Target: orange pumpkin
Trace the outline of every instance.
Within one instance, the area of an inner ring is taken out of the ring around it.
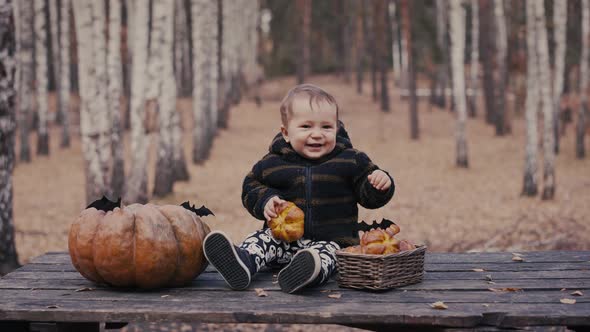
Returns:
[[[268,222],[268,225],[274,238],[288,242],[292,242],[301,238],[304,233],[304,212],[292,202],[284,202],[279,207],[279,213],[277,217],[273,218]]]
[[[206,268],[207,264],[202,248],[202,241],[211,229],[196,214],[194,208],[190,210],[184,207],[173,205],[132,204],[128,206],[105,209],[90,207],[84,210],[72,225],[69,234],[69,252],[74,267],[86,278],[94,282],[123,287],[154,288],[168,286],[180,286],[189,283]]]

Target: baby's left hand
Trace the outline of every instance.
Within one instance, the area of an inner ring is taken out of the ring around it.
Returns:
[[[389,189],[391,185],[391,180],[390,178],[384,171],[380,170],[375,170],[370,174],[368,175],[368,179],[371,185],[375,188],[381,191],[385,191]]]

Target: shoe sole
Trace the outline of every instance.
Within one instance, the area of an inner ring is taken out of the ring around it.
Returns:
[[[282,270],[280,272],[278,276],[278,280],[282,291],[289,293],[295,292],[304,287],[314,280],[319,274],[320,266],[320,262],[316,262],[312,253],[305,251],[296,255],[290,263]]]
[[[238,257],[234,247],[230,240],[223,233],[219,233],[211,233],[204,239],[204,252],[207,259],[219,272],[229,286],[231,288],[235,290],[244,290],[249,286],[251,278],[249,270]]]

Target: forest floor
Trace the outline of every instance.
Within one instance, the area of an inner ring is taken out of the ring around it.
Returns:
[[[370,97],[370,84],[365,85],[363,95],[357,95],[354,86],[332,76],[315,76],[308,81],[319,85],[335,96],[341,108],[340,114],[355,147],[367,153],[376,164],[394,176],[396,187],[395,197],[385,207],[375,210],[360,209],[360,220],[392,219],[401,227],[400,237],[428,245],[428,251],[447,252],[485,251],[572,250],[590,250],[590,157],[580,161],[575,157],[574,127],[570,124],[561,142],[561,151],[556,160],[556,194],[553,200],[544,201],[537,197],[521,197],[523,178],[525,136],[523,116],[516,116],[512,123],[512,133],[501,137],[495,136],[495,129],[483,120],[483,107],[476,118],[467,120],[469,169],[455,167],[455,118],[453,113],[430,106],[426,98],[419,101],[420,139],[410,140],[408,104],[394,89],[390,91],[392,111],[384,114]],[[190,181],[175,184],[174,193],[160,199],[153,198],[151,202],[179,204],[187,200],[199,205],[204,204],[216,214],[204,218],[211,228],[223,230],[237,242],[262,225],[243,208],[240,198],[243,178],[255,162],[263,156],[280,125],[279,104],[286,91],[295,84],[293,77],[267,81],[261,88],[262,106],[258,107],[250,97],[231,109],[229,129],[220,131],[215,140],[209,160],[200,165],[189,164]],[[84,171],[80,142],[75,127],[71,149],[59,149],[59,127],[51,127],[51,156],[33,156],[33,163],[17,163],[14,174],[14,215],[17,249],[21,263],[48,251],[67,251],[67,238],[70,225],[85,206]],[[185,149],[187,161],[191,161],[190,100],[179,100],[179,107],[185,111]],[[296,331],[304,328],[296,326],[281,327],[269,325],[263,328],[275,331]],[[153,185],[155,135],[152,139],[150,189]],[[261,330],[261,326],[229,326],[236,330]],[[539,187],[542,191],[542,164],[539,158]],[[32,134],[31,143],[34,152],[36,139]],[[590,147],[590,138],[587,134],[585,145]],[[142,330],[151,330],[144,323]],[[132,326],[126,331],[137,331]]]

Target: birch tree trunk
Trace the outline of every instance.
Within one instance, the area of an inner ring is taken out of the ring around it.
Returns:
[[[218,84],[218,65],[218,45],[217,41],[218,35],[218,7],[216,1],[207,2],[208,11],[206,28],[208,32],[207,37],[207,54],[209,70],[208,89],[208,116],[209,122],[208,127],[209,131],[208,136],[208,143],[207,156],[208,156],[212,147],[213,140],[217,132],[218,112],[218,95],[219,91]],[[258,3],[255,1],[248,1],[247,11],[248,13],[247,17],[251,18],[253,3]],[[180,149],[174,154],[178,156]],[[250,28],[245,31],[248,32]]]
[[[194,58],[193,63],[193,113],[194,117],[193,138],[193,163],[201,163],[205,161],[207,157],[209,128],[208,127],[210,123],[208,107],[208,87],[210,71],[208,65],[208,52],[207,48],[208,44],[206,27],[207,23],[208,8],[206,0],[193,0],[191,6],[193,29],[193,54]]]
[[[411,27],[404,23],[403,10],[403,2],[407,0],[400,0],[402,3],[397,2],[400,4],[400,23],[399,27],[400,31],[399,33],[400,39],[400,61],[401,65],[400,72],[400,85],[405,88],[409,87],[408,86],[409,72],[409,59],[408,57],[410,53],[408,42],[405,37],[407,34],[406,30]]]
[[[148,201],[147,188],[147,169],[149,138],[146,134],[146,130],[144,122],[145,114],[145,92],[148,46],[148,26],[149,16],[148,7],[142,2],[135,0],[130,3],[132,22],[131,28],[132,54],[133,61],[131,78],[132,82],[131,87],[131,112],[130,116],[131,128],[131,167],[126,186],[125,201],[129,203],[145,203]]]
[[[400,83],[401,71],[401,57],[400,43],[399,43],[401,39],[399,33],[399,28],[396,4],[396,0],[391,0],[388,7],[390,20],[390,24],[392,39],[392,63],[394,84],[397,85]]]
[[[37,146],[37,155],[49,155],[49,141],[47,124],[48,122],[48,111],[47,82],[48,72],[47,67],[46,28],[47,28],[45,12],[45,0],[34,0],[35,20],[35,57],[36,93],[38,120],[37,137],[38,137]]]
[[[580,105],[578,112],[576,128],[576,156],[579,160],[585,158],[585,145],[584,140],[586,123],[586,115],[588,112],[588,99],[587,95],[588,91],[588,68],[590,41],[590,5],[588,0],[581,0],[582,8],[582,35],[582,42],[581,40],[582,50],[580,64],[580,83],[579,87]]]
[[[471,45],[470,68],[470,77],[471,93],[468,98],[469,115],[475,118],[477,111],[477,98],[479,85],[479,81],[478,77],[479,73],[479,9],[478,0],[471,0],[472,15],[471,16],[472,20],[471,29]]]
[[[440,63],[437,67],[437,72],[433,91],[431,91],[431,102],[444,109],[446,105],[446,91],[449,73],[448,60],[447,56],[448,52],[447,43],[447,22],[449,22],[448,18],[447,7],[448,4],[446,0],[436,0],[437,33],[437,45],[440,55]]]
[[[403,38],[407,47],[407,52],[409,52],[406,56],[408,62],[407,66],[408,70],[408,78],[410,97],[409,113],[410,119],[410,135],[411,139],[418,140],[419,138],[419,127],[417,106],[416,85],[416,70],[413,57],[412,34],[411,24],[412,6],[412,2],[408,0],[401,0],[401,8],[402,24]]]
[[[495,113],[496,109],[495,98],[497,88],[494,81],[494,70],[495,72],[494,60],[497,46],[494,40],[494,10],[492,0],[480,0],[480,9],[479,13],[480,17],[480,35],[482,58],[483,82],[483,93],[485,105],[485,120],[487,124],[493,124],[496,116]]]
[[[229,24],[230,24],[229,17],[231,2],[220,0],[218,2],[218,18],[219,22],[218,29],[219,36],[218,40],[219,64],[219,71],[220,75],[219,80],[219,105],[217,126],[220,128],[227,128],[229,114],[231,87],[231,77],[229,73],[230,62],[229,60],[230,54],[228,51],[230,43]]]
[[[191,91],[192,83],[188,78],[191,78],[190,50],[188,40],[188,23],[185,4],[184,0],[175,0],[174,14],[175,20],[174,25],[176,30],[174,43],[175,59],[177,65],[175,73],[177,88],[177,93],[182,96],[186,96],[186,91]],[[175,108],[172,113],[171,125],[172,131],[172,154],[173,181],[188,181],[190,178],[185,159],[182,139],[183,135],[183,129],[181,123],[182,110]],[[176,107],[176,100],[174,105]]]
[[[387,35],[386,31],[388,18],[387,4],[387,0],[379,0],[374,2],[375,21],[376,31],[376,49],[377,57],[376,57],[378,68],[380,75],[380,102],[381,110],[385,112],[390,112],[390,107],[387,80],[388,65],[387,64],[388,55],[387,48]]]
[[[52,72],[55,86],[56,99],[55,120],[56,123],[61,124],[62,118],[62,104],[60,90],[60,83],[61,83],[59,70],[61,67],[59,54],[61,47],[59,43],[59,9],[57,0],[48,0],[49,10],[49,14],[50,18],[49,23],[51,60],[50,58],[51,72]]]
[[[525,105],[526,111],[525,115],[526,127],[526,135],[525,158],[524,177],[522,195],[531,196],[535,196],[538,190],[537,169],[538,142],[537,125],[537,117],[539,102],[539,86],[538,71],[539,71],[536,41],[535,12],[535,0],[526,0],[526,32],[527,54],[527,77],[526,75],[527,88]]]
[[[61,108],[60,114],[61,114],[62,133],[60,146],[64,148],[70,146],[69,116],[70,108],[70,39],[70,12],[71,4],[70,0],[61,0],[60,14],[60,18],[59,22],[60,26],[60,37],[59,62],[60,66],[59,73],[59,97]]]
[[[551,90],[551,84],[550,65],[548,47],[548,42],[545,18],[544,2],[540,1],[536,1],[535,6],[537,51],[538,55],[539,81],[540,87],[539,92],[541,96],[543,119],[543,186],[542,200],[553,199],[555,190],[555,158],[553,136],[553,106]]]
[[[13,216],[13,193],[12,176],[15,160],[15,154],[14,147],[15,143],[16,115],[15,98],[16,100],[15,83],[16,62],[15,55],[16,42],[13,10],[11,0],[0,0],[0,48],[0,62],[3,68],[0,72],[0,85],[2,89],[0,96],[0,138],[0,276],[5,274],[19,267],[18,258],[15,246]]]
[[[33,4],[33,0],[19,0],[14,3],[17,13],[14,17],[18,17],[17,29],[18,33],[17,39],[18,47],[18,73],[19,77],[18,82],[17,96],[18,100],[18,110],[17,114],[20,142],[20,149],[19,153],[21,161],[29,162],[31,158],[29,134],[30,130],[31,116],[34,110],[34,68],[33,49],[34,45],[33,22],[34,17]]]
[[[567,11],[567,1],[554,1],[553,14],[555,48],[555,57],[553,87],[553,104],[554,149],[555,154],[559,153],[559,129],[560,125],[559,121],[560,103],[563,91],[565,70],[565,60],[567,36],[566,35]]]
[[[378,28],[376,22],[378,14],[375,10],[374,6],[370,6],[368,9],[368,17],[370,17],[370,20],[368,20],[368,34],[366,37],[370,62],[371,83],[371,87],[372,95],[373,102],[378,102],[377,74],[378,68],[378,49],[376,35],[378,34],[377,29]]]
[[[304,83],[310,72],[310,46],[311,20],[311,0],[296,0],[297,11],[299,16],[299,25],[301,29],[298,34],[299,47],[299,55],[297,65],[297,80],[298,84]]]
[[[125,175],[124,170],[124,152],[123,131],[121,117],[122,75],[121,48],[121,0],[109,0],[107,60],[108,85],[107,89],[108,95],[108,111],[110,115],[111,129],[111,142],[112,164],[111,178],[110,180],[113,198],[116,199],[122,196],[124,188]]]
[[[508,117],[506,109],[506,96],[507,60],[507,42],[506,21],[503,0],[494,0],[494,12],[496,31],[496,42],[497,48],[495,70],[494,76],[495,86],[497,87],[495,97],[495,121],[496,135],[502,136],[511,130],[508,124]]]
[[[360,6],[360,10],[359,14],[357,18],[360,22],[357,26],[357,54],[356,73],[357,93],[361,95],[363,90],[364,70],[364,65],[366,57],[367,49],[367,42],[365,37],[367,29],[367,6],[365,1],[361,1]]]
[[[457,155],[456,163],[458,167],[468,167],[467,143],[466,136],[466,105],[464,64],[465,38],[465,16],[461,4],[461,0],[450,0],[449,15],[451,50],[451,65],[453,80],[453,95],[457,119],[456,131]]]
[[[153,194],[159,198],[172,192],[174,180],[172,157],[173,148],[172,143],[172,121],[176,108],[176,87],[173,70],[173,58],[174,2],[163,0],[155,0],[153,4],[151,37],[150,44],[150,75],[157,87],[156,98],[159,108],[159,142],[157,151],[156,173]]]

